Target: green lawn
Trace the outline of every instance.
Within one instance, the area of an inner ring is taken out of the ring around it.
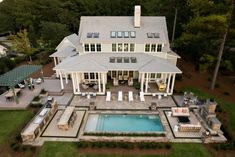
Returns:
[[[31,117],[32,113],[31,111],[0,111],[0,145],[6,140],[8,139],[10,134],[14,131],[15,131]]]
[[[120,155],[112,155],[114,154],[108,155],[102,154],[98,155],[92,154],[85,154],[79,153],[75,143],[63,142],[45,142],[43,146],[37,157],[52,157],[50,156],[57,157],[62,157],[66,156],[73,157],[114,157],[112,156],[119,157],[126,157],[128,156]],[[185,144],[173,143],[172,146],[172,151],[169,156],[168,154],[166,157],[210,157],[211,155],[203,145],[204,144]],[[140,156],[142,155],[134,155],[129,157],[161,157],[158,155],[146,155]],[[102,148],[100,148],[100,151],[102,151]]]

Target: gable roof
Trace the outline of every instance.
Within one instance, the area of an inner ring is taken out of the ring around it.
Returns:
[[[61,50],[61,49],[58,50],[54,53],[49,56],[51,57],[56,57],[65,58],[72,55],[76,54],[78,52],[76,52],[74,47],[70,46],[69,46],[65,48]]]
[[[134,25],[134,17],[132,16],[82,16],[81,19],[79,33],[81,36],[80,42],[83,43],[101,42],[102,43],[125,42],[144,43],[148,42],[149,43],[159,43],[157,42],[168,44],[169,42],[167,28],[166,21],[165,17],[161,16],[141,16],[141,25],[139,28],[135,28]],[[113,31],[135,31],[136,33],[136,38],[111,38],[110,36],[110,32]],[[99,34],[99,38],[87,38],[87,33],[89,33],[90,32],[98,32]],[[149,38],[147,37],[147,33],[159,33],[161,37],[157,38]]]
[[[64,37],[64,38],[56,48],[56,50],[59,50],[60,47],[66,43],[64,42],[68,41],[70,44],[69,45],[74,47],[75,49],[77,47],[79,43],[79,39],[78,35],[74,33],[75,34],[72,34],[68,36]]]

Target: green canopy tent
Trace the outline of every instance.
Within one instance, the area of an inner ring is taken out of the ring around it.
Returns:
[[[14,87],[19,83],[30,76],[32,74],[36,72],[42,68],[42,65],[22,65],[18,67],[17,67],[10,71],[2,75],[0,75],[0,86],[3,86],[11,88],[13,92],[14,96],[14,98],[17,104],[19,103],[18,100],[17,96],[15,94]],[[43,75],[42,71],[41,72]]]

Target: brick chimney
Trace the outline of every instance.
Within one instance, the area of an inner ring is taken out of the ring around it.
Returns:
[[[138,28],[139,27],[140,27],[141,13],[141,6],[140,5],[136,5],[135,7],[134,16],[134,27]]]

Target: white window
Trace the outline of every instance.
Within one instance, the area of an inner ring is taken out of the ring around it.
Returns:
[[[122,52],[122,43],[118,43],[118,52]]]
[[[157,78],[161,78],[161,74],[159,72],[157,75]]]
[[[157,47],[157,52],[161,52],[162,50],[162,44],[158,44]]]
[[[90,44],[90,49],[93,53],[95,50],[95,44]]]
[[[90,73],[90,79],[95,79],[95,74],[94,73]]]
[[[155,73],[151,73],[150,78],[155,78]]]
[[[150,50],[150,44],[145,44],[145,52],[149,52]]]
[[[96,46],[97,52],[101,52],[101,44],[96,44]]]
[[[117,47],[116,43],[113,43],[112,46],[112,52],[116,52],[117,51]]]
[[[124,51],[127,52],[128,52],[128,43],[124,43]]]
[[[84,73],[84,79],[89,79],[88,73]]]
[[[156,52],[156,44],[152,44],[151,47],[151,52]]]
[[[85,47],[85,51],[88,52],[89,52],[89,44],[85,44],[84,47]]]
[[[130,51],[133,52],[135,51],[135,45],[136,44],[132,43],[130,45]]]

